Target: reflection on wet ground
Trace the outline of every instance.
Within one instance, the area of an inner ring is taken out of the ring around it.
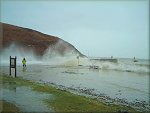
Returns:
[[[149,90],[149,75],[147,74],[141,74],[129,72],[122,72],[110,70],[96,70],[90,69],[87,67],[80,66],[78,67],[62,67],[43,65],[29,65],[26,71],[22,71],[22,67],[18,67],[18,76],[22,76],[25,79],[33,80],[35,81],[49,84],[59,88],[63,90],[68,90],[71,92],[81,95],[85,95],[94,98],[96,98],[109,104],[113,103],[127,105],[132,106],[140,110],[146,110],[150,109],[149,106],[149,99],[150,95]],[[4,67],[6,68],[3,68],[4,73],[7,73],[7,68],[9,67]]]
[[[3,87],[1,87],[0,94],[0,100],[4,100],[6,101],[14,104],[22,110],[20,111],[27,112],[49,112],[53,110],[49,108],[48,108],[44,102],[44,100],[48,98],[52,98],[53,96],[49,94],[43,93],[38,92],[34,91],[29,87],[22,86],[18,87],[15,82],[7,82],[3,81]]]

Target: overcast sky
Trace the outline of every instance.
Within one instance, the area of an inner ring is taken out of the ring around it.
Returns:
[[[36,1],[23,1],[17,0],[13,1],[9,0],[2,0],[1,3],[1,22],[7,23],[19,26],[30,28],[42,32],[46,34],[57,36],[68,42],[72,44],[80,51],[84,54],[91,56],[100,57],[108,57],[112,56],[117,57],[129,57],[133,58],[134,56],[138,58],[144,58],[149,59],[149,49],[149,0],[142,0],[128,1],[130,0],[122,1],[117,0],[115,1],[81,1],[70,1],[72,2],[66,1],[47,1],[49,0],[44,1],[40,0]]]

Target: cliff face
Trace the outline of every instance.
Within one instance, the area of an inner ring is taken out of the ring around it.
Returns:
[[[16,26],[3,23],[0,23],[1,31],[1,45],[2,51],[13,43],[14,44],[15,44],[19,47],[23,48],[27,50],[32,50],[35,54],[40,56],[44,55],[44,54],[47,50],[49,48],[54,51],[60,55],[64,55],[66,53],[74,52],[75,54],[79,54],[81,56],[85,56],[79,52],[74,46],[63,40],[57,37],[49,35],[44,34],[34,30],[26,28],[24,28]]]

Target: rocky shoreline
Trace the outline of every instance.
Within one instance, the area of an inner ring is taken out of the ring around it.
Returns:
[[[49,85],[53,86],[58,89],[65,91],[68,91],[75,94],[84,96],[95,99],[98,101],[102,102],[108,105],[114,105],[112,104],[118,105],[122,105],[129,106],[135,109],[140,112],[146,112],[150,111],[150,104],[145,101],[141,101],[137,99],[136,100],[132,102],[128,102],[127,99],[113,98],[110,97],[103,93],[98,93],[100,94],[95,93],[95,89],[94,88],[90,89],[85,87],[84,88],[78,87],[74,87],[73,85],[69,87],[68,87],[61,85],[51,82],[46,82],[42,80],[38,81],[38,82]],[[121,91],[118,91],[118,94],[121,94]]]

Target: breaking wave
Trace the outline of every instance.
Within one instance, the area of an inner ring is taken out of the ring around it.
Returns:
[[[138,62],[133,62],[133,59],[128,59],[130,58],[126,59],[121,58],[116,60],[118,61],[116,62],[102,61],[94,60],[96,61],[91,61],[92,65],[99,66],[100,69],[104,70],[108,70],[123,71],[128,72],[143,73],[150,73],[150,64],[149,60],[139,59]]]
[[[16,55],[17,57],[17,65],[22,65],[22,58],[25,57],[26,57],[27,61],[27,65],[30,64],[39,64],[46,65],[65,66],[80,66],[83,68],[90,68],[90,66],[96,66],[100,68],[98,69],[105,70],[110,70],[127,72],[144,73],[150,73],[150,60],[140,59],[136,59],[138,60],[137,62],[133,62],[133,59],[127,58],[120,58],[113,60],[115,59],[102,58],[104,59],[98,58],[99,59],[90,60],[93,58],[83,57],[79,57],[81,58],[77,59],[78,54],[76,52],[72,51],[71,51],[67,53],[63,56],[58,55],[55,51],[50,50],[50,49],[47,51],[46,52],[41,59],[38,58],[33,51],[28,51],[23,49],[19,47],[14,44],[13,44],[6,48],[0,55],[1,59],[1,65],[9,65],[9,56],[15,57]],[[116,61],[114,62],[110,61],[112,60]]]

